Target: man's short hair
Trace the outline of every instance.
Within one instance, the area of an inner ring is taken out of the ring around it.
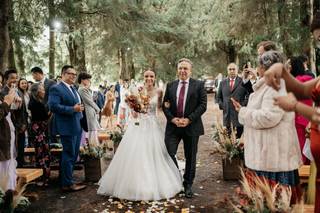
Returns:
[[[93,77],[91,75],[85,72],[81,72],[78,76],[78,84],[80,84],[82,80],[90,79]]]
[[[192,61],[190,59],[186,58],[182,58],[180,59],[179,59],[177,64],[180,64],[182,62],[186,62],[190,64],[192,68],[193,64]]]
[[[17,71],[14,69],[8,69],[10,70],[6,70],[3,77],[4,77],[4,80],[8,80],[10,74],[17,74]]]
[[[64,74],[68,69],[73,68],[75,68],[71,65],[65,65],[62,67],[61,74]]]
[[[39,67],[35,66],[37,67],[33,67],[31,70],[31,73],[38,73],[43,74],[43,70]]]
[[[262,41],[257,45],[257,49],[262,46],[263,46],[264,50],[267,51],[273,50],[277,50],[276,44],[272,41],[268,40],[269,41]]]
[[[235,67],[238,72],[239,69],[237,64],[233,62],[231,64],[230,62],[227,66],[228,69],[231,65],[235,66]]]

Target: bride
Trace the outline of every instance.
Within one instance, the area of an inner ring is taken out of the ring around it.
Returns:
[[[99,188],[97,193],[101,195],[110,195],[121,199],[134,200],[157,200],[171,198],[181,191],[182,187],[182,179],[179,171],[167,151],[164,141],[164,133],[161,129],[156,116],[157,110],[161,106],[162,92],[154,87],[155,79],[155,72],[147,69],[144,73],[145,88],[150,98],[150,104],[147,114],[133,112],[133,116],[139,120],[139,125],[135,124],[135,119],[131,120],[116,153],[107,170],[99,181]]]

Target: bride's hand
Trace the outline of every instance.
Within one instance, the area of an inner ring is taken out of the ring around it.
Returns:
[[[138,117],[138,113],[134,111],[132,113],[133,118],[137,118]]]

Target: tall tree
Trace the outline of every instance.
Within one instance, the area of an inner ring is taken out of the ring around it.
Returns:
[[[10,45],[9,28],[9,11],[11,0],[1,0],[0,3],[0,71],[2,72],[7,68],[8,64],[8,57]]]

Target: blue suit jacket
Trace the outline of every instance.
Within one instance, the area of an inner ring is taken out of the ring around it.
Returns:
[[[50,88],[48,103],[50,111],[53,112],[52,129],[52,133],[57,135],[72,136],[81,134],[82,129],[80,124],[80,120],[82,117],[82,112],[75,112],[73,107],[78,101],[64,83],[60,83],[55,85]]]

